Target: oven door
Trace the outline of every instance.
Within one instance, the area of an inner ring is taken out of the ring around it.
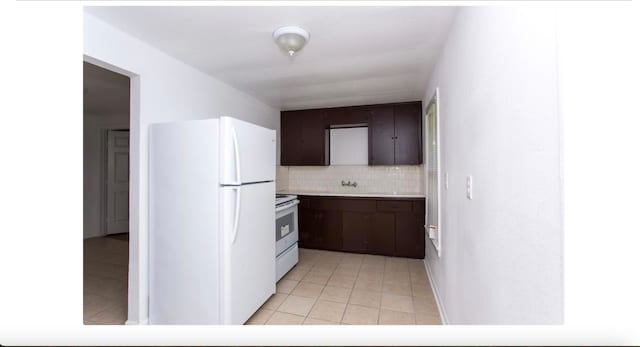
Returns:
[[[276,248],[276,256],[280,254],[292,245],[298,241],[298,219],[297,206],[299,201],[295,199],[292,203],[280,209],[281,208],[276,209],[276,226],[275,230]]]

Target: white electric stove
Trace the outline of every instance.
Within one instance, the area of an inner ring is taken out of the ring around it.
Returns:
[[[276,194],[276,226],[275,230],[276,246],[276,281],[280,280],[283,276],[297,264],[298,260],[298,207],[299,201],[296,195],[292,195]]]

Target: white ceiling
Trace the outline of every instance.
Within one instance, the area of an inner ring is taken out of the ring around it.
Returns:
[[[275,107],[283,110],[417,100],[421,99],[455,13],[455,7],[313,7],[309,6],[289,7],[221,7],[116,6],[112,7],[86,7],[88,12],[175,57]],[[309,31],[311,38],[306,47],[291,59],[275,45],[271,37],[273,30],[283,25],[298,25]]]
[[[130,81],[129,77],[110,71],[84,61],[83,66],[83,110],[85,114],[91,114],[105,116],[121,116],[124,114],[129,114],[130,86]]]

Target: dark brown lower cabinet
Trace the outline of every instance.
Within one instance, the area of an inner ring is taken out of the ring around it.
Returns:
[[[424,199],[370,198],[353,198],[310,196],[298,196],[301,202],[299,208],[299,247],[381,255],[417,258],[424,258],[425,245],[424,230]]]
[[[343,235],[340,231],[342,228],[342,220],[339,211],[327,210],[318,210],[319,218],[319,227],[317,233],[317,244],[323,249],[339,251],[343,249]]]
[[[342,250],[342,218],[339,211],[330,210],[326,210],[316,207],[308,200],[302,200],[299,209],[299,245],[304,248],[311,248],[333,250]]]
[[[373,222],[369,233],[368,253],[379,255],[395,255],[396,245],[395,235],[397,231],[395,227],[395,217],[393,213],[382,212],[373,213]]]
[[[342,225],[343,245],[342,250],[348,252],[367,253],[367,235],[372,226],[371,221],[371,214],[358,212],[346,211],[342,213]]]
[[[307,207],[304,207],[300,204],[298,213],[299,217],[299,221],[298,225],[299,231],[299,245],[304,248],[319,248],[319,243],[317,243],[316,235],[319,228],[318,218],[317,215],[317,211]]]
[[[406,257],[416,258],[424,255],[425,236],[423,219],[424,221],[424,214],[421,219],[420,215],[409,213],[398,213],[395,222],[395,227],[396,233],[395,238],[396,248],[396,252]]]

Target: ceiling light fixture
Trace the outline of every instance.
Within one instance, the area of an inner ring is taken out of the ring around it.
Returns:
[[[309,40],[309,33],[305,30],[299,27],[295,26],[286,26],[276,29],[273,33],[273,38],[278,45],[283,49],[288,52],[289,55],[292,56],[297,52],[303,48]]]

